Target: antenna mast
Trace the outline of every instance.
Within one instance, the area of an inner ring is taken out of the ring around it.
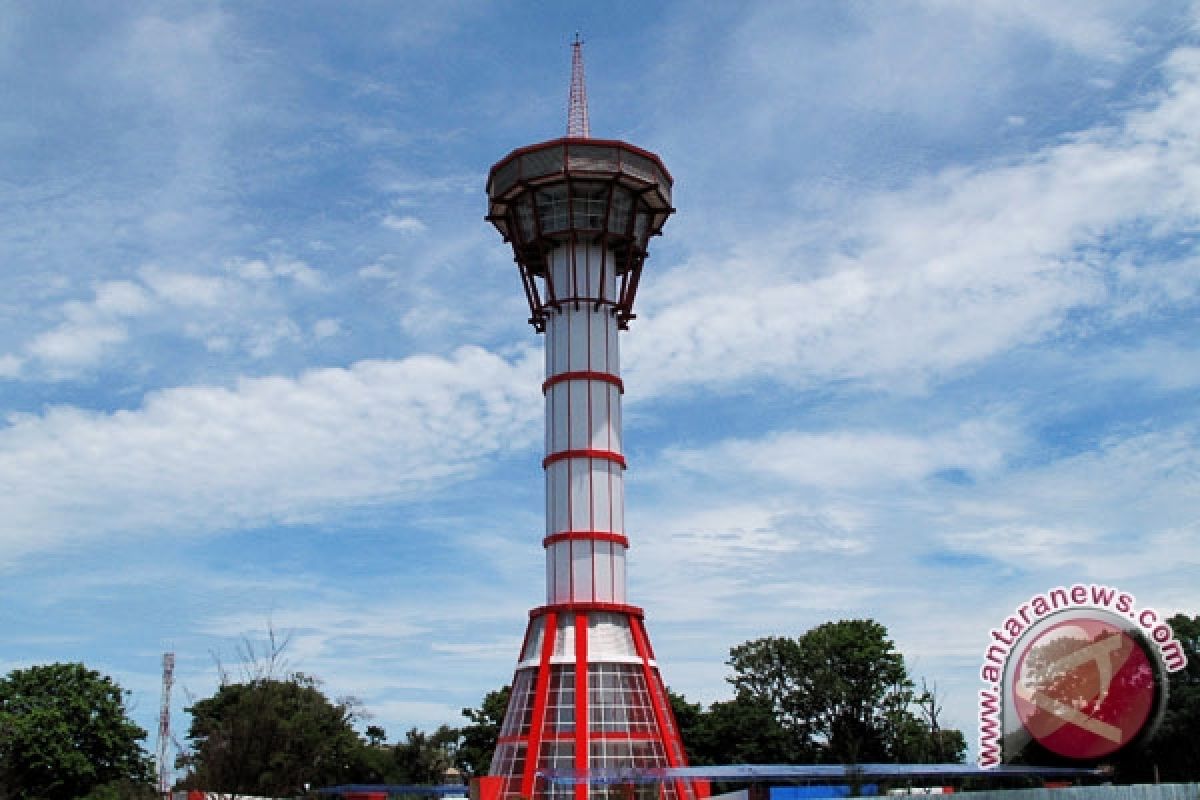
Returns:
[[[567,136],[571,138],[590,138],[590,131],[582,49],[583,41],[577,31],[573,42],[572,67],[569,94]]]
[[[175,661],[175,655],[172,651],[163,654],[162,667],[162,693],[157,745],[158,790],[160,797],[169,800],[171,788],[171,766],[168,762],[171,739],[170,720],[170,701]]]

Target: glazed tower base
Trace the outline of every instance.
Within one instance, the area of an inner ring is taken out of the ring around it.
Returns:
[[[546,770],[600,770],[674,767],[686,765],[683,747],[670,705],[645,629],[640,608],[596,603],[547,606],[533,611],[513,681],[512,695],[491,767],[491,775],[503,778],[499,793],[502,800],[553,798],[557,800],[616,800],[627,796],[623,786],[554,783],[542,777]],[[696,792],[688,781],[676,780],[642,787],[641,794],[673,800],[695,800]]]

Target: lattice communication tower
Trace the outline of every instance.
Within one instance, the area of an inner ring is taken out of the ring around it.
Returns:
[[[171,743],[171,725],[170,712],[171,692],[174,680],[175,653],[168,652],[163,654],[162,665],[162,689],[157,744],[156,763],[159,795],[165,799],[170,797],[171,788],[172,766],[169,759]]]

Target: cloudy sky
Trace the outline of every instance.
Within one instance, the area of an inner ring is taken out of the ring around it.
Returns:
[[[1187,3],[1003,0],[824,3],[24,3],[0,1],[0,671],[55,660],[83,660],[131,689],[135,718],[154,731],[162,651],[178,653],[175,727],[186,729],[185,705],[214,691],[218,660],[236,665],[239,639],[290,631],[289,664],[323,679],[330,695],[356,694],[394,740],[408,727],[460,722],[459,710],[510,679],[527,610],[543,599],[540,353],[509,252],[483,218],[486,170],[514,147],[563,135],[572,33],[584,31],[593,132],[658,151],[676,178],[676,213],[653,248],[624,353],[630,598],[643,607],[668,683],[695,701],[724,699],[727,649],[758,635],[796,635],[827,620],[871,616],[886,624],[915,672],[942,690],[947,722],[973,732],[976,676],[988,631],[1031,594],[1073,581],[1115,584],[1165,612],[1200,610],[1200,8]]]

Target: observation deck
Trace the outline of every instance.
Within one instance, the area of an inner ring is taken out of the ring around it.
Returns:
[[[540,332],[544,332],[546,313],[571,297],[555,288],[547,255],[558,247],[574,244],[598,244],[612,262],[605,265],[621,282],[612,304],[621,329],[633,318],[633,303],[651,236],[659,235],[673,208],[671,204],[672,177],[657,155],[622,141],[566,137],[517,149],[491,167],[487,182],[489,209],[487,217],[513,249],[531,312],[530,323]]]

